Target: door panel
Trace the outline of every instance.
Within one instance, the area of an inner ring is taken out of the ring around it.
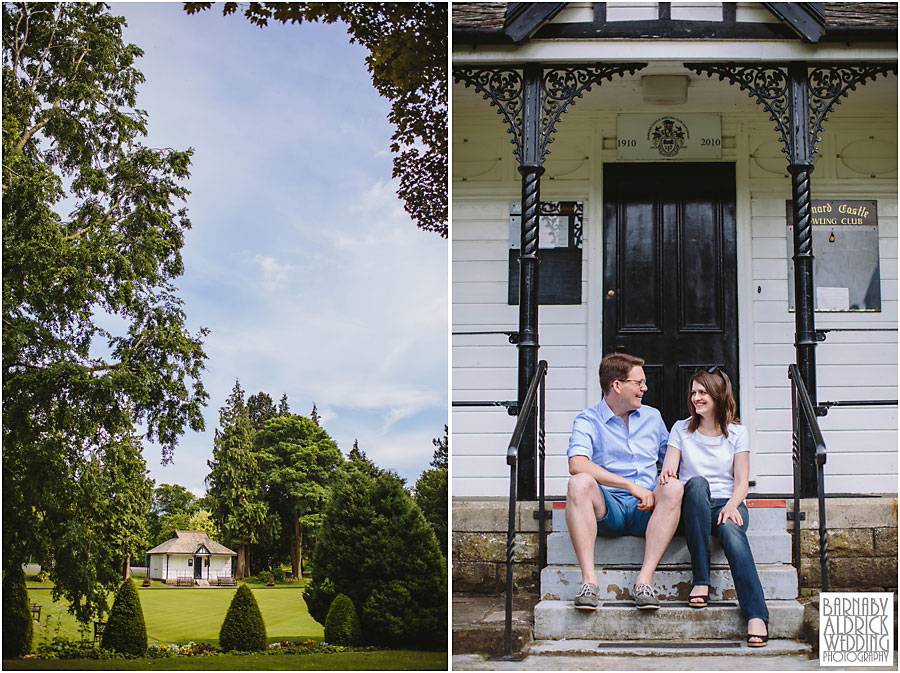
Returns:
[[[721,365],[731,378],[739,405],[737,318],[735,193],[734,165],[727,163],[606,164],[604,168],[604,326],[603,330],[604,352],[622,351],[644,358],[648,384],[645,402],[660,409],[668,427],[687,414],[687,382],[696,368]]]

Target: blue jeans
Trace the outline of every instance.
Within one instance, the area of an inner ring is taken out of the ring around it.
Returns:
[[[720,525],[715,524],[719,513],[727,502],[725,498],[711,499],[708,481],[702,477],[692,477],[685,486],[682,507],[682,519],[687,545],[691,555],[693,578],[694,585],[709,585],[710,534],[714,531],[728,560],[736,590],[741,613],[745,620],[756,618],[762,619],[768,624],[769,617],[761,585],[746,533],[750,516],[744,504],[739,505],[738,510],[743,520],[743,526],[738,526],[731,519]]]

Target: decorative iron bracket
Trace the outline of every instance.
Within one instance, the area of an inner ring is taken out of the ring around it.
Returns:
[[[541,114],[539,134],[539,150],[535,159],[538,166],[542,165],[560,117],[565,111],[596,84],[601,84],[604,79],[611,81],[613,77],[632,74],[645,67],[647,63],[628,63],[608,64],[601,63],[593,65],[568,65],[540,66],[540,104]],[[513,153],[518,158],[520,165],[532,164],[527,158],[525,121],[523,113],[526,93],[525,76],[522,69],[498,66],[494,67],[458,67],[453,70],[454,79],[482,94],[504,119],[514,147]]]
[[[804,63],[794,64],[752,64],[730,63],[719,64],[685,63],[684,67],[700,75],[715,76],[741,87],[770,113],[770,120],[774,121],[790,165],[811,165],[823,125],[832,109],[857,86],[866,84],[868,80],[875,81],[878,75],[897,74],[897,63],[829,64],[819,64],[808,66]],[[793,125],[790,118],[791,72],[798,65],[805,69],[805,82],[809,95],[807,131],[804,138],[792,132]]]

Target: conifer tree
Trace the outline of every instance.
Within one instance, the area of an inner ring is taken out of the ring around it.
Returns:
[[[227,544],[236,546],[237,555],[235,577],[241,580],[249,571],[249,544],[257,542],[266,529],[273,525],[260,486],[258,457],[253,444],[253,434],[248,411],[244,402],[244,392],[237,380],[225,406],[220,409],[219,425],[214,438],[213,460],[207,462],[211,470],[205,481],[210,485],[207,496],[213,507],[212,515]]]
[[[6,570],[3,577],[2,614],[3,659],[17,657],[30,653],[32,644],[33,630],[32,620],[24,573],[21,566],[17,564]]]
[[[445,567],[435,536],[405,488],[401,479],[392,473],[382,471],[373,475],[364,465],[348,463],[333,488],[314,553],[313,580],[304,593],[310,614],[323,624],[332,601],[338,593],[345,593],[358,608],[364,643],[394,647],[414,645],[419,647],[439,649],[446,646],[447,611]]]
[[[219,633],[219,647],[223,652],[234,651],[246,652],[259,651],[265,651],[267,646],[266,627],[258,604],[249,587],[245,584],[241,584],[237,590],[230,604]]]
[[[320,424],[319,419],[320,419],[315,402],[314,401],[312,409],[310,413],[310,418],[318,427]]]
[[[289,410],[288,399],[286,394],[283,394],[279,402],[277,416],[282,417],[289,415],[290,411]]]
[[[128,578],[123,581],[118,590],[104,630],[101,642],[101,648],[125,654],[143,656],[147,649],[147,636],[145,622],[137,590],[132,579]]]

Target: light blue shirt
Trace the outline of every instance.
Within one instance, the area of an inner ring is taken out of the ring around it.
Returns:
[[[567,453],[568,457],[583,455],[599,466],[614,474],[625,478],[649,490],[655,487],[657,479],[657,461],[663,461],[669,435],[659,411],[652,407],[644,405],[630,413],[627,429],[623,420],[614,414],[604,399],[598,404],[581,412],[575,419]]]

